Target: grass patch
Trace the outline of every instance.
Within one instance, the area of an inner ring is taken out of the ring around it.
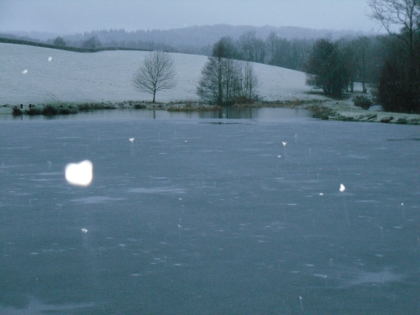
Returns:
[[[186,104],[181,104],[177,105],[169,105],[166,109],[167,111],[172,112],[209,112],[218,111],[222,110],[222,107],[217,105],[211,105],[213,106],[208,105]]]
[[[313,118],[319,118],[317,119],[327,120],[336,113],[331,109],[330,108],[318,105],[311,105],[306,108],[311,112]]]

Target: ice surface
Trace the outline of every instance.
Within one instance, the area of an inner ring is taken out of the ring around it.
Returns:
[[[149,194],[184,194],[186,189],[174,187],[145,187],[143,188],[132,188],[128,190],[130,193]]]
[[[388,268],[384,268],[383,270],[376,272],[361,272],[353,279],[348,283],[351,285],[358,285],[379,284],[386,284],[392,282],[397,282],[402,280],[403,279],[403,275],[393,272]]]
[[[8,314],[15,309],[27,314],[44,312],[92,314],[200,314],[204,304],[209,314],[365,314],[409,314],[418,307],[419,277],[418,224],[420,220],[418,162],[420,147],[409,141],[386,141],[390,138],[409,138],[418,133],[418,126],[326,122],[308,119],[271,121],[247,119],[237,124],[209,124],[211,119],[200,120],[179,116],[171,120],[134,119],[113,111],[103,120],[98,112],[66,119],[3,120],[0,126],[0,152],[1,218],[4,223],[0,231],[0,313]],[[82,161],[88,158],[95,162],[95,183],[83,189],[69,185],[63,176],[63,167],[70,161]],[[63,310],[56,306],[33,309],[32,297],[61,307],[88,303],[87,308]],[[281,140],[291,139],[298,132],[298,141],[289,140],[286,158],[279,160],[275,157],[283,151]],[[129,144],[128,137],[140,135],[142,139],[138,146]],[[348,187],[345,193],[338,192],[340,183]],[[355,158],[354,154],[366,156],[367,160]],[[39,62],[46,63],[44,54]]]
[[[118,201],[125,200],[122,198],[116,198],[105,196],[91,196],[87,197],[74,199],[70,200],[75,203],[92,205],[95,204],[99,204],[106,203],[114,201]]]

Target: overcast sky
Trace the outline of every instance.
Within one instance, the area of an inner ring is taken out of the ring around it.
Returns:
[[[379,31],[378,25],[368,17],[369,11],[366,0],[0,0],[0,31],[44,31],[66,33],[81,32],[100,29],[123,28],[130,30],[141,29],[165,29],[196,25],[226,24],[239,25],[250,25],[297,26],[315,28],[342,30]]]

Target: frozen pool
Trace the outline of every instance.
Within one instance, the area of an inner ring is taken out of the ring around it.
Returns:
[[[112,112],[81,115],[63,119],[0,120],[0,221],[0,313],[12,314],[53,312],[75,314],[413,314],[419,312],[420,276],[420,146],[418,126],[331,122],[312,120],[305,113],[275,109],[246,112],[213,117],[207,116],[144,112]],[[67,163],[91,160],[94,166],[94,182],[88,187],[71,186],[65,181],[64,170]]]

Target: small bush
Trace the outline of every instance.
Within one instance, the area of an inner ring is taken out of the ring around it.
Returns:
[[[23,115],[23,111],[17,107],[15,107],[17,106],[13,107],[12,114],[14,116],[19,116]]]
[[[30,107],[29,109],[25,111],[25,114],[30,115],[28,116],[40,115],[42,114],[42,110],[39,108],[34,107]]]
[[[86,112],[92,110],[91,106],[88,104],[82,104],[78,105],[78,110],[84,112]]]
[[[358,106],[363,108],[364,109],[368,109],[373,103],[370,98],[366,97],[368,96],[359,95],[355,97],[354,96],[353,101],[355,106]]]
[[[75,114],[78,113],[78,109],[72,106],[68,106],[66,107],[62,107],[58,112],[58,114],[63,115]]]
[[[58,111],[56,107],[51,105],[49,105],[45,106],[42,110],[42,114],[46,116],[53,116],[58,114]]]
[[[234,101],[235,104],[253,104],[257,101],[257,97],[253,98],[251,98],[244,96],[238,96]]]
[[[331,109],[327,107],[313,105],[313,106],[308,107],[308,110],[310,110],[313,118],[318,118],[324,120],[328,120],[330,116],[332,116],[334,113],[335,112]]]

